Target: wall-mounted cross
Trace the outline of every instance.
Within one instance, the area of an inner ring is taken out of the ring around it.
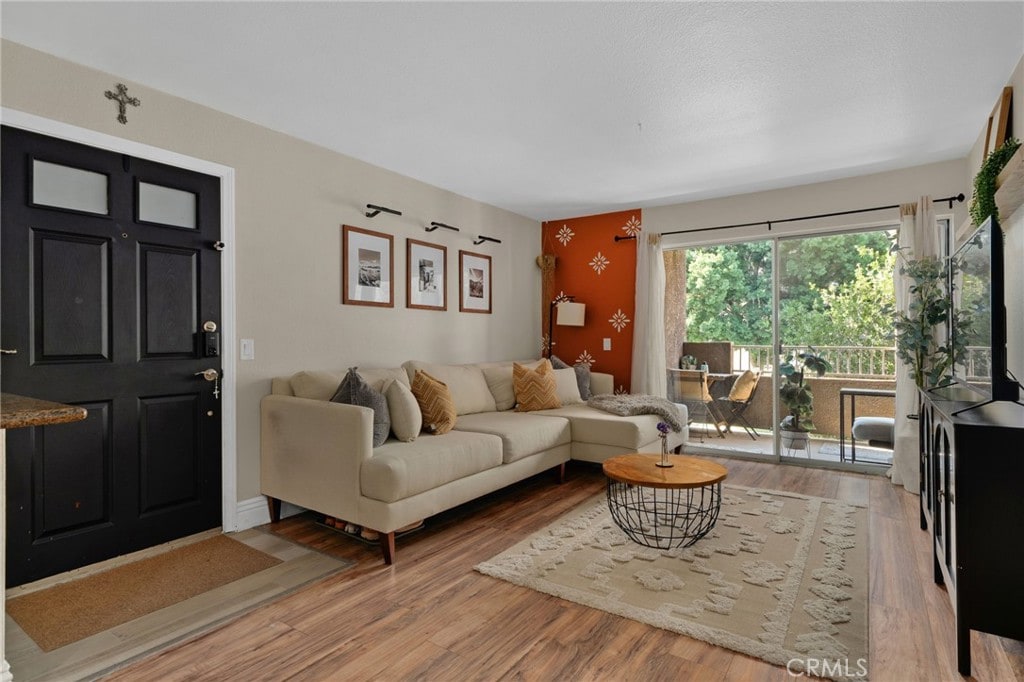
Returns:
[[[127,87],[121,83],[116,84],[116,94],[108,89],[104,94],[107,99],[115,100],[118,104],[118,108],[119,114],[117,120],[122,124],[127,124],[126,110],[126,106],[129,105],[136,107],[140,106],[140,100],[135,97],[129,97],[127,94]]]

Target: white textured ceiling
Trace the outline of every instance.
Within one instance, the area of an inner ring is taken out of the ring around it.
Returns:
[[[689,201],[862,174],[965,157],[1024,49],[1024,2],[858,3],[397,3],[203,2],[21,3],[3,1],[0,27],[3,37],[229,113],[426,182],[540,220]]]

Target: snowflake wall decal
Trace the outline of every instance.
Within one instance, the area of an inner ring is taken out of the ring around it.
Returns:
[[[568,244],[571,240],[575,234],[567,225],[563,225],[561,229],[556,233],[556,239],[561,242],[564,246]]]
[[[569,301],[571,300],[570,297],[565,294],[563,290],[558,293],[553,299],[553,303],[559,303]]]
[[[549,342],[551,347],[552,347],[558,343],[556,342],[550,342],[548,334],[544,334],[541,338],[541,355],[543,356],[547,353],[549,346]]]
[[[609,259],[606,257],[599,251],[595,257],[589,263],[598,275],[602,274],[603,270],[607,268],[610,263]]]
[[[640,221],[635,216],[631,216],[630,218],[622,229],[628,236],[635,237],[641,232],[642,226]]]
[[[620,309],[608,320],[618,333],[629,324],[631,320],[625,316],[626,315]]]
[[[617,395],[625,395],[629,393],[625,387],[624,385],[621,385],[615,389],[614,392]]]
[[[577,358],[574,363],[579,363],[586,364],[588,367],[594,365],[595,360],[588,350],[584,350]]]

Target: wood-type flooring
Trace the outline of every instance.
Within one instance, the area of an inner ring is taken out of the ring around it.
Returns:
[[[553,472],[538,476],[428,520],[427,529],[398,542],[395,565],[385,566],[378,551],[316,524],[310,514],[284,520],[273,529],[292,540],[359,563],[355,568],[321,581],[188,642],[184,642],[111,674],[110,680],[509,680],[793,680],[786,670],[737,653],[478,574],[472,568],[604,490],[604,479],[598,466],[572,462],[565,483],[559,485]],[[933,583],[928,534],[919,529],[918,498],[893,485],[884,477],[716,458],[731,471],[726,482],[867,503],[870,508],[870,680],[899,682],[957,680],[953,615],[946,591]],[[971,635],[974,680],[1024,680],[1024,643],[975,632]]]

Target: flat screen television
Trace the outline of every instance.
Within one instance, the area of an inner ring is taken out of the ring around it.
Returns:
[[[963,346],[966,351],[963,361],[954,366],[954,376],[959,382],[967,384],[984,395],[988,400],[1019,400],[1019,390],[1016,382],[1010,379],[1007,370],[1007,337],[1004,290],[1003,234],[995,218],[990,217],[963,243],[950,259],[949,270],[949,283],[952,300],[949,328],[953,347]]]

